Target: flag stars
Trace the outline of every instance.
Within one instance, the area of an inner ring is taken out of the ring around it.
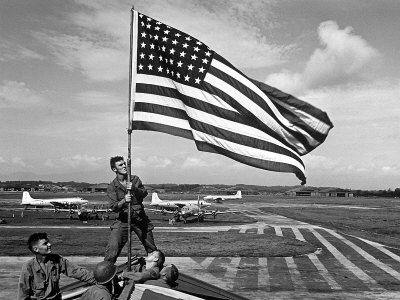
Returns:
[[[165,42],[169,39],[168,38],[164,36],[162,39],[163,42]]]
[[[205,55],[209,57],[211,54],[208,50],[205,54]]]
[[[192,61],[193,60],[196,60],[197,58],[197,56],[195,54],[191,56]]]
[[[202,67],[200,69],[199,67],[199,72],[202,73],[206,70]]]
[[[171,59],[169,60],[169,61],[172,66],[174,61],[175,60]]]
[[[163,56],[161,54],[159,57],[160,62],[161,61],[163,60]]]
[[[150,60],[153,60],[154,56],[153,54],[150,54],[149,57]]]
[[[166,47],[164,46],[162,46],[161,49],[164,53],[166,49]]]
[[[163,70],[163,69],[160,65],[158,68],[158,72],[162,72]]]
[[[185,40],[190,41],[191,41],[191,38],[189,36],[185,38]]]
[[[182,63],[183,64],[180,60],[177,64],[178,67],[182,67]]]
[[[197,45],[201,45],[203,44],[199,41],[197,41],[196,43]]]
[[[157,35],[155,35],[154,38],[154,40],[158,40],[159,36]]]
[[[184,77],[185,81],[188,81],[189,82],[190,77],[187,75]]]
[[[143,41],[141,44],[142,49],[143,47],[144,49],[146,45]]]
[[[186,42],[184,45],[183,43],[183,48],[187,48],[188,46],[188,44]]]
[[[171,50],[170,48],[170,54],[174,54],[176,50],[172,48]]]
[[[149,63],[148,68],[149,70],[153,70],[153,66],[150,64]]]
[[[147,35],[146,32],[142,32],[141,35],[144,39]]]
[[[144,59],[145,55],[144,53],[140,53],[140,58],[143,59]]]
[[[139,70],[143,70],[143,65],[141,64],[139,64],[138,68]]]
[[[185,57],[186,54],[183,50],[180,54],[180,57]]]
[[[194,51],[198,52],[200,49],[200,48],[196,46],[195,48],[194,46]]]
[[[207,62],[209,61],[205,58],[201,60],[203,61],[202,62],[205,64],[209,63]]]
[[[199,84],[200,82],[200,78],[196,78],[195,81],[196,84]]]
[[[165,29],[164,34],[168,35],[170,31],[168,30],[166,30]]]
[[[182,35],[180,33],[176,33],[175,35],[176,37],[180,37]]]
[[[180,73],[176,73],[176,76],[179,80],[181,76]]]
[[[161,30],[160,29],[159,25],[158,27],[157,25],[154,29],[157,31]]]
[[[150,26],[152,25],[148,24],[147,23],[146,28],[150,29],[152,27]]]
[[[151,44],[150,47],[150,49],[155,49],[155,45],[153,44]]]
[[[173,45],[177,45],[178,43],[179,42],[175,39],[172,43]]]
[[[194,67],[191,63],[188,67],[188,70],[191,70],[189,71],[193,70]]]

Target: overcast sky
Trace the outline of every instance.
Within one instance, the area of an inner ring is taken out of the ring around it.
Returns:
[[[400,2],[396,0],[369,1],[361,0],[232,1],[202,0],[147,1],[0,0],[0,180],[30,179],[69,180],[98,183],[111,181],[114,176],[109,167],[109,157],[119,154],[127,156],[129,35],[130,9],[133,4],[137,10],[198,38],[249,76],[293,94],[327,112],[334,126],[323,144],[303,158],[306,168],[307,184],[311,186],[331,186],[356,189],[384,189],[400,187],[400,53]],[[133,173],[138,174],[144,183],[205,183],[275,185],[297,185],[300,181],[292,174],[266,171],[243,165],[222,156],[198,151],[192,141],[160,133],[136,131],[132,135]]]

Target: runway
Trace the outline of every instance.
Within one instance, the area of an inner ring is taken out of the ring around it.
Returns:
[[[319,247],[318,252],[298,257],[168,257],[166,263],[175,263],[182,272],[251,299],[400,299],[400,250],[386,247],[374,242],[352,236],[346,236],[335,231],[280,216],[262,212],[254,207],[243,212],[257,219],[257,223],[242,225],[187,228],[177,227],[158,227],[155,231],[177,231],[194,232],[203,230],[208,232],[225,231],[234,231],[243,234],[256,234],[273,233],[279,236],[286,236],[309,242]],[[15,293],[21,266],[28,257],[0,257],[1,264],[0,275],[0,299],[15,299]],[[68,257],[71,261],[83,266],[92,267],[103,258],[99,257]],[[68,284],[71,279],[65,278],[61,284]],[[124,262],[123,258],[118,262]]]

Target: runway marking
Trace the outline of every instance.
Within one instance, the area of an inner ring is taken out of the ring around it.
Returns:
[[[283,236],[283,235],[281,227],[277,226],[274,226],[275,230],[277,236]]]
[[[265,289],[268,291],[270,291],[270,276],[268,271],[268,267],[267,258],[265,257],[262,257],[258,258],[258,263],[259,267],[258,274],[258,287]]]
[[[355,237],[362,241],[374,247],[379,250],[385,254],[398,262],[400,262],[400,256],[397,255],[392,252],[386,248],[381,244],[371,241],[361,238],[357,237]]]
[[[372,278],[348,259],[329,242],[319,233],[313,229],[309,229],[316,237],[335,257],[343,266],[351,272],[363,282],[370,290],[380,292],[387,290],[383,288]]]
[[[301,277],[300,271],[299,273],[296,263],[294,261],[293,257],[285,257],[285,259],[289,272],[295,291],[303,292],[307,290]]]
[[[400,281],[400,273],[394,270],[387,265],[378,260],[374,257],[350,241],[345,238],[334,231],[329,229],[324,229],[329,233],[337,238],[344,243],[351,247],[365,259],[372,263],[376,266]]]
[[[232,257],[229,265],[227,265],[226,272],[224,278],[225,278],[230,281],[227,285],[228,289],[233,290],[234,286],[234,281],[236,278],[237,273],[238,269],[241,259],[240,257]]]
[[[239,233],[246,233],[247,230],[251,228],[252,227],[245,225],[247,226],[243,226],[239,231]]]
[[[203,268],[208,269],[208,267],[212,264],[215,259],[215,257],[207,257],[207,258],[203,260],[200,264]]]
[[[314,265],[318,271],[318,272],[325,280],[332,290],[342,290],[341,286],[337,283],[326,268],[321,262],[315,253],[312,253],[307,255],[310,260]],[[301,233],[298,228],[294,228],[292,229],[295,235],[296,239],[306,242],[306,241]]]

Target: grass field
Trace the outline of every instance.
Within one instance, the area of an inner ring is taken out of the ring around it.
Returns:
[[[338,230],[345,233],[364,237],[394,247],[400,248],[400,221],[398,217],[400,210],[400,199],[368,198],[326,198],[304,197],[262,196],[245,196],[239,203],[254,203],[263,211],[283,215],[294,219],[321,226]],[[233,232],[205,233],[192,233],[154,232],[158,247],[164,250],[168,256],[252,256],[256,257],[279,256],[295,256],[316,251],[316,246],[286,237],[279,237],[272,231],[262,235],[252,234],[241,234]],[[24,218],[20,217],[21,211],[11,211],[10,207],[19,206],[21,193],[0,193],[0,217],[5,218],[9,225],[37,225],[42,226],[57,225],[87,226],[91,229],[46,229],[53,242],[55,251],[63,255],[87,255],[102,256],[108,239],[109,229],[105,228],[92,228],[108,226],[113,221],[89,220],[87,224],[76,219],[70,220],[65,213],[24,211]],[[29,255],[26,245],[26,238],[37,229],[16,229],[0,227],[0,237],[2,245],[0,249],[0,255]],[[207,217],[203,223],[192,221],[187,224],[178,223],[174,226],[213,226],[245,224],[256,222],[252,218],[239,213],[216,216],[216,220]],[[103,194],[78,194],[90,201],[90,205],[97,206],[105,205],[107,197]],[[156,227],[163,226],[168,226],[168,217],[148,212],[148,214]],[[197,199],[197,195],[163,194],[159,197],[166,200],[177,199]],[[72,196],[71,194],[33,193],[32,196],[38,198]],[[142,247],[133,234],[132,242],[134,254],[144,255]],[[222,205],[218,205],[218,209],[224,210],[230,206],[229,202]]]

